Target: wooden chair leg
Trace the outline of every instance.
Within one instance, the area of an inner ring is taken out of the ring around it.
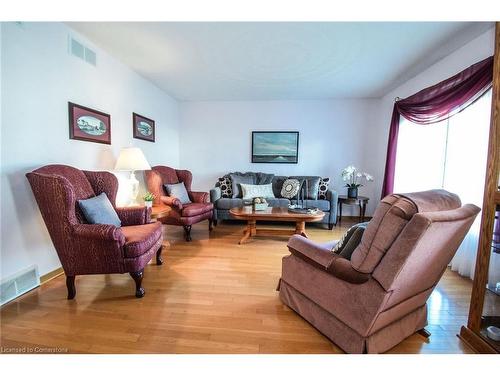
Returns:
[[[212,220],[214,228],[215,226],[216,228],[218,224],[218,220]]]
[[[213,220],[211,219],[208,220],[209,224],[209,231],[212,231],[214,226],[213,224]]]
[[[75,280],[75,276],[67,276],[66,279],[66,283],[68,294],[67,299],[70,300],[74,299],[76,295]]]
[[[184,226],[185,238],[187,242],[188,242],[192,241],[191,234],[191,230],[192,226],[190,225],[186,225],[188,226]]]
[[[156,255],[156,263],[157,265],[161,265],[163,264],[163,260],[161,256],[162,251],[163,247],[164,246],[159,246],[161,247],[157,250]]]
[[[134,279],[136,286],[136,291],[135,295],[137,298],[141,298],[145,295],[145,291],[142,287],[143,274],[143,270],[136,272],[130,272],[130,276]]]

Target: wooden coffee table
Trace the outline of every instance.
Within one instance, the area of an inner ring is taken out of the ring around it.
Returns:
[[[256,211],[250,206],[235,208],[230,209],[230,213],[234,218],[247,221],[247,226],[242,237],[239,242],[240,245],[246,242],[249,238],[258,234],[269,235],[285,235],[289,236],[294,234],[298,234],[307,237],[305,229],[305,223],[321,221],[325,214],[322,210],[315,214],[307,214],[290,212],[287,208],[270,207],[265,210],[260,211]],[[264,221],[274,221],[295,222],[296,226],[295,230],[273,229],[256,229],[256,223],[257,220]]]

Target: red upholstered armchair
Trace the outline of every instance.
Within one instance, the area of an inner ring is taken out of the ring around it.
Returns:
[[[82,171],[72,167],[63,165],[47,165],[26,175],[30,183],[43,218],[67,278],[68,299],[73,299],[76,295],[75,276],[89,274],[130,273],[136,284],[136,297],[143,297],[145,290],[141,287],[144,268],[156,253],[157,264],[162,264],[161,255],[163,237],[160,223],[149,223],[151,210],[144,207],[132,207],[120,208],[115,206],[115,202],[118,185],[117,177],[108,172],[100,172]],[[93,197],[102,193],[105,192],[116,211],[122,223],[121,227],[99,224],[88,224],[78,206],[78,200]]]
[[[185,234],[186,241],[191,241],[191,236],[190,234],[192,225],[208,219],[209,223],[209,230],[213,230],[213,204],[209,202],[209,192],[197,192],[191,191],[192,177],[192,173],[187,170],[179,170],[164,166],[155,166],[149,171],[145,171],[146,182],[149,191],[153,193],[155,196],[154,206],[165,206],[170,210],[167,216],[157,219],[164,224],[183,226]],[[187,204],[183,204],[175,197],[167,196],[163,184],[173,184],[183,182],[185,186],[192,203]]]

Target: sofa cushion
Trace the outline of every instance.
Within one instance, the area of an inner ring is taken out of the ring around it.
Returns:
[[[178,182],[180,183],[170,184],[164,184],[164,187],[166,192],[168,196],[178,198],[180,202],[184,205],[185,204],[191,203],[188,193],[184,184],[184,182]]]
[[[240,185],[242,192],[242,199],[250,199],[259,197],[268,198],[274,198],[274,194],[272,189],[272,185],[270,182],[269,184],[257,185],[245,184],[241,183]]]
[[[213,210],[213,204],[211,203],[191,203],[183,205],[182,213],[181,214],[182,217],[188,217],[197,216],[207,212],[209,212]]]
[[[240,185],[241,183],[248,184],[255,184],[255,176],[249,175],[242,175],[231,173],[230,176],[232,184],[232,197],[235,198],[242,198],[242,194]]]
[[[125,257],[130,258],[137,257],[147,252],[160,238],[162,234],[161,224],[160,222],[150,223],[150,224],[130,226],[125,226],[121,228],[122,232],[125,237],[125,246],[124,244]]]
[[[256,178],[255,182],[258,186],[259,185],[271,184],[273,180],[274,174],[271,174],[259,172],[257,173],[256,174]]]
[[[97,196],[86,199],[78,200],[78,204],[84,216],[88,223],[93,224],[108,224],[113,225],[119,227],[121,226],[121,222],[116,212],[108,198],[104,192]]]
[[[291,176],[288,178],[291,178],[299,180],[301,184],[301,192],[304,187],[305,182],[307,179],[307,186],[306,199],[310,199],[314,200],[318,199],[319,185],[321,178],[322,177],[316,176]]]
[[[296,198],[298,193],[300,189],[300,181],[296,179],[287,179],[283,182],[281,191],[280,196],[284,198],[291,199]]]
[[[280,197],[283,184],[288,178],[289,177],[284,176],[274,176],[272,180],[273,192],[275,196],[276,197]]]
[[[330,182],[330,178],[326,177],[328,178],[321,178],[320,183],[319,181],[319,186],[318,199],[322,200],[326,200],[327,198],[327,193],[329,186]]]
[[[222,177],[218,179],[218,183],[217,186],[220,187],[221,191],[221,197],[226,198],[231,198],[232,196],[232,183],[230,177]]]

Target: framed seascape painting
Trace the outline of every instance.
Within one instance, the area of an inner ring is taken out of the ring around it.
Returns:
[[[140,115],[136,113],[133,113],[133,137],[135,138],[152,142],[155,142],[155,121],[146,117]]]
[[[69,120],[69,131],[70,139],[101,143],[107,144],[111,144],[111,128],[110,115],[96,110],[79,105],[74,103],[68,102]]]
[[[287,163],[294,164],[298,163],[299,132],[263,131],[252,131],[252,163]]]

